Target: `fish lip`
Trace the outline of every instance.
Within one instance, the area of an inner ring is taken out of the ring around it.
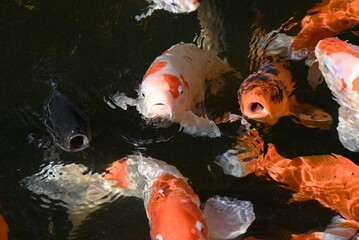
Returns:
[[[90,139],[84,134],[82,134],[78,133],[80,134],[75,134],[71,136],[68,140],[66,147],[61,146],[59,147],[68,152],[76,152],[81,151],[89,147],[89,145]]]
[[[147,114],[149,118],[160,118],[168,120],[171,120],[173,116],[173,114],[172,107],[167,104],[163,103],[154,103],[150,108]]]
[[[243,114],[251,118],[264,118],[270,115],[267,110],[265,106],[261,102],[257,101],[253,101],[246,103],[244,106],[244,112]]]

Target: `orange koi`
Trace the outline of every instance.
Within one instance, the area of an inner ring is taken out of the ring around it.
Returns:
[[[350,160],[340,155],[333,154],[331,155],[305,156],[288,159],[280,155],[272,144],[268,144],[268,149],[266,153],[250,161],[243,161],[239,157],[239,163],[242,169],[242,176],[246,176],[250,173],[254,173],[258,176],[268,175],[273,179],[285,185],[282,186],[295,192],[292,197],[292,201],[304,201],[313,199],[318,201],[324,206],[333,210],[341,214],[347,221],[340,224],[343,227],[359,229],[359,166],[355,164]]]
[[[248,76],[242,83],[238,92],[238,100],[241,112],[248,118],[270,125],[274,125],[281,117],[288,116],[292,116],[293,121],[311,128],[328,129],[332,121],[332,117],[323,110],[315,107],[309,104],[299,104],[293,94],[295,87],[295,82],[292,81],[292,77],[289,69],[285,66],[287,62],[284,61],[280,62],[274,60],[274,56],[269,56],[262,59],[261,67],[254,73]]]
[[[344,31],[359,25],[359,0],[323,0],[323,2],[308,11],[308,15],[304,17],[301,23],[302,27],[301,31],[294,37],[289,49],[289,55],[293,59],[301,59],[307,55],[302,53],[313,54],[315,47],[320,40],[325,38],[334,36]]]
[[[339,123],[337,129],[340,140],[344,147],[352,151],[359,151],[359,137],[356,133],[359,126],[359,47],[343,41],[337,38],[327,38],[320,41],[315,48],[315,55],[317,59],[320,71],[324,77],[327,84],[333,95],[335,100],[339,103]]]
[[[115,94],[113,97],[114,103],[118,106],[126,110],[128,105],[132,106],[136,106],[137,110],[150,122],[153,120],[160,125],[164,122],[172,122],[179,123],[185,132],[195,136],[199,136],[220,137],[220,131],[214,122],[208,119],[205,112],[204,106],[206,87],[206,82],[210,82],[210,92],[215,95],[224,84],[223,79],[219,76],[224,72],[230,70],[229,66],[218,58],[216,55],[208,51],[200,49],[193,44],[187,44],[181,43],[173,46],[160,56],[156,58],[147,71],[139,88],[138,93],[138,99],[133,99],[128,97],[123,94]]]
[[[151,15],[155,10],[159,10],[161,9],[174,13],[187,13],[195,11],[199,6],[200,4],[198,0],[147,0],[148,2],[152,2],[152,4],[147,8],[146,12],[143,13],[134,17],[138,21]]]
[[[8,233],[9,229],[7,224],[5,220],[1,214],[0,217],[0,240],[7,240],[8,238]]]

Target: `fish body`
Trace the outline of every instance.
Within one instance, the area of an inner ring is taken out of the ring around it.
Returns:
[[[333,154],[329,155],[307,156],[299,157],[288,159],[280,155],[272,144],[268,144],[268,149],[266,153],[250,161],[238,161],[241,166],[242,176],[246,176],[250,173],[254,173],[259,176],[268,175],[273,179],[283,184],[282,186],[295,192],[292,197],[292,201],[297,201],[316,200],[324,206],[329,208],[341,214],[347,221],[341,224],[342,227],[347,227],[359,229],[359,166],[355,164],[350,160],[340,155]]]
[[[152,4],[147,8],[146,12],[143,13],[135,17],[137,21],[138,21],[151,15],[155,10],[159,10],[161,9],[174,13],[187,13],[195,11],[199,6],[200,4],[198,0],[146,0]]]
[[[119,183],[118,187],[123,187],[135,189],[143,199],[151,229],[151,239],[155,240],[164,239],[171,239],[175,240],[188,239],[208,239],[208,231],[206,223],[202,216],[200,208],[200,201],[181,173],[174,167],[169,165],[162,161],[133,155],[122,159],[112,164],[104,178],[109,180],[113,180]]]
[[[44,123],[53,140],[54,144],[64,150],[70,152],[75,152],[83,150],[89,147],[89,143],[91,139],[91,133],[89,124],[89,120],[86,114],[80,109],[66,96],[57,90],[55,88],[47,99],[44,104]]]
[[[208,51],[200,49],[193,44],[180,43],[173,46],[155,59],[145,74],[138,90],[138,99],[132,99],[127,97],[123,94],[115,96],[113,98],[116,105],[126,110],[128,105],[136,106],[138,111],[147,119],[150,121],[154,119],[179,123],[185,132],[195,136],[205,136],[216,137],[220,136],[220,132],[215,123],[207,118],[204,107],[205,95],[208,83],[212,94],[216,94],[224,84],[220,76],[224,72],[229,70],[229,66],[223,62],[214,54]]]
[[[267,125],[274,125],[281,117],[288,116],[294,116],[293,120],[308,127],[324,129],[328,129],[332,121],[332,117],[323,110],[315,107],[309,104],[299,104],[293,94],[295,87],[295,82],[292,81],[292,77],[290,71],[286,66],[287,62],[284,61],[280,62],[276,61],[272,55],[267,57],[263,58],[260,68],[254,73],[248,76],[242,83],[238,92],[238,100],[241,112],[248,118],[264,123]]]
[[[302,59],[308,54],[313,54],[315,48],[318,42],[322,39],[334,36],[344,31],[359,25],[359,0],[323,0],[323,2],[309,10],[307,15],[303,18],[301,23],[302,27],[301,31],[294,37],[289,49],[289,56],[293,59]]]
[[[357,133],[357,130],[359,126],[359,47],[334,37],[332,38],[327,38],[320,41],[315,48],[315,55],[317,59],[319,68],[324,77],[325,80],[335,99],[340,106],[339,109],[339,123],[337,129],[340,140],[344,147],[352,151],[359,151],[359,137]]]

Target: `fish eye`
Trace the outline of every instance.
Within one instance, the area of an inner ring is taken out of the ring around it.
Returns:
[[[141,90],[141,96],[144,97],[146,96],[146,94],[144,90]]]
[[[155,239],[156,240],[163,240],[163,239],[162,235],[158,234]]]
[[[202,233],[204,231],[204,227],[202,223],[200,221],[196,221],[196,229],[200,232]]]
[[[181,96],[184,92],[183,88],[180,84],[178,87],[178,91]]]

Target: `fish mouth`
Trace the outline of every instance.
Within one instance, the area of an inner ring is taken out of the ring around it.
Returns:
[[[69,152],[75,152],[83,150],[89,147],[89,140],[87,136],[83,134],[77,134],[73,136],[72,135],[70,139],[69,138],[68,147],[69,148],[63,149]]]
[[[243,114],[246,116],[250,118],[258,120],[261,119],[266,118],[270,115],[267,110],[264,104],[258,101],[251,101],[245,104],[244,103]]]
[[[162,103],[156,103],[152,105],[148,113],[148,117],[151,118],[160,118],[169,120],[172,119],[172,109],[169,105]]]

